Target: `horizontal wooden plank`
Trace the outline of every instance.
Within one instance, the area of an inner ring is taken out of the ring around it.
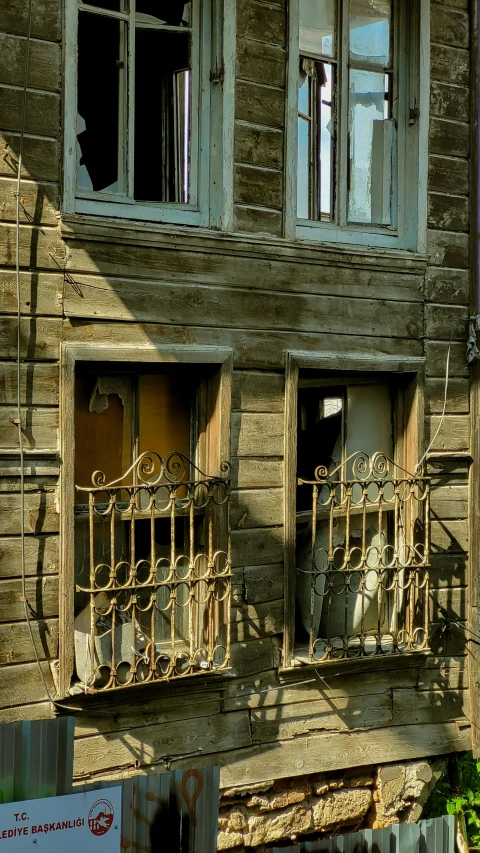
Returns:
[[[276,8],[260,3],[255,0],[240,0],[237,4],[237,37],[242,38],[254,39],[271,44],[284,46],[286,35],[286,19],[285,10],[280,7]]]
[[[426,425],[426,439],[429,444],[439,430],[431,450],[452,451],[469,451],[470,442],[469,417],[462,415],[446,415],[440,425],[440,416],[432,415],[427,418]]]
[[[55,711],[50,702],[35,702],[37,703],[20,705],[12,708],[0,709],[0,724],[25,720],[31,721],[39,719],[55,718]]]
[[[33,180],[58,182],[60,178],[60,150],[58,140],[54,140],[25,136],[22,163],[22,176]],[[0,159],[0,174],[10,178],[16,175],[18,168],[18,156],[20,139],[18,134],[6,131],[0,131],[0,148],[2,152]]]
[[[117,289],[124,299],[137,291],[152,303],[160,283],[172,285],[189,284],[268,290],[289,294],[293,292],[413,302],[422,302],[421,285],[424,271],[410,270],[406,264],[397,268],[381,268],[381,258],[342,252],[331,255],[329,250],[316,251],[298,243],[284,248],[279,244],[263,249],[247,240],[230,244],[227,240],[201,244],[187,243],[179,248],[167,242],[156,245],[133,244],[126,240],[116,238],[68,241],[67,271],[73,276],[75,288],[84,289],[83,297],[94,298],[95,288]],[[184,302],[189,303],[188,289],[183,288]],[[85,273],[93,273],[93,278],[83,278]],[[72,288],[66,288],[66,299]],[[97,275],[100,268],[104,277]],[[140,277],[148,280],[139,283]]]
[[[233,528],[256,528],[283,525],[283,489],[261,489],[259,490],[243,490],[239,492],[233,492],[232,498],[231,521]]]
[[[467,690],[446,690],[441,693],[432,691],[412,690],[397,690],[393,689],[393,722],[398,725],[411,724],[440,723],[455,720],[463,720],[470,718],[470,704]]]
[[[9,623],[0,624],[0,664],[11,663],[17,663],[35,661],[35,652],[26,622]],[[41,660],[58,658],[58,641],[59,635],[57,619],[31,619],[31,627],[33,632],[36,652]]]
[[[364,729],[378,728],[392,723],[392,696],[390,692],[371,696],[348,697],[344,699],[311,701],[289,705],[282,705],[280,711],[277,707],[256,709],[251,711],[253,744],[271,743],[277,740],[285,740],[321,731],[342,732],[350,730],[360,731]]]
[[[437,690],[454,689],[466,687],[468,675],[464,658],[440,658],[417,656],[409,656],[403,660],[401,666],[379,669],[373,661],[366,670],[351,674],[342,673],[342,664],[308,670],[297,669],[292,673],[293,682],[279,682],[276,672],[264,672],[260,675],[229,681],[225,691],[225,710],[238,710],[242,708],[281,708],[285,705],[326,701],[334,708],[337,700],[348,700],[354,697],[390,695],[393,689],[410,689]]]
[[[61,53],[60,44],[32,39],[30,42],[28,75],[27,84],[29,88],[39,88],[45,90],[60,91],[61,69]],[[0,33],[0,84],[23,86],[24,82],[26,51],[26,39],[13,34]]]
[[[465,554],[433,554],[430,555],[431,567],[429,571],[430,581],[430,588],[449,588],[459,586],[466,586],[468,582],[467,562],[467,558]]]
[[[52,492],[34,493],[26,493],[25,498],[25,506],[24,521],[26,534],[35,534],[59,532],[59,517],[55,505],[55,496],[52,489]],[[20,531],[19,495],[0,493],[0,535],[5,536],[19,535]]]
[[[283,236],[283,216],[281,211],[245,205],[234,204],[234,231],[241,232],[253,233],[257,235],[261,234],[278,237]]]
[[[272,670],[278,665],[279,651],[279,640],[273,636],[260,639],[254,639],[246,642],[238,643],[232,643],[231,648],[231,660],[232,672],[235,676],[243,678],[254,675],[267,669]]]
[[[245,599],[248,604],[254,604],[262,602],[277,600],[282,598],[284,590],[284,567],[282,562],[278,564],[255,566],[245,566],[243,573],[243,578],[245,594]]]
[[[30,363],[21,365],[21,403],[31,405],[41,405],[49,404],[54,405],[58,402],[59,386],[58,365],[51,363]],[[13,362],[0,362],[0,404],[16,405],[17,393],[17,367]]]
[[[283,599],[248,605],[232,605],[231,612],[231,632],[232,642],[243,642],[248,640],[282,633],[284,629],[284,603]]]
[[[232,408],[244,411],[263,412],[284,412],[284,388],[285,382],[284,375],[280,373],[253,371],[241,371],[237,370],[233,372],[232,389]]]
[[[438,520],[457,518],[455,519],[467,518],[468,514],[468,484],[463,485],[444,485],[432,488],[431,495],[431,510],[434,517]]]
[[[468,550],[468,522],[465,520],[447,520],[437,521],[433,520],[431,523],[431,550],[432,554],[441,554],[451,553],[456,555],[460,552]]]
[[[26,579],[26,590],[28,601],[30,605],[30,614],[33,618],[42,619],[58,616],[59,605],[58,592],[58,576],[47,574],[41,577]],[[25,608],[22,595],[22,583],[20,579],[8,579],[0,581],[0,622],[20,621],[25,619]]]
[[[429,156],[429,189],[432,191],[448,193],[463,194],[468,195],[470,186],[470,180],[469,163],[465,159],[435,155]]]
[[[19,234],[20,266],[29,269],[36,268],[58,272],[63,270],[65,255],[65,244],[61,243],[58,234],[58,229],[46,226],[41,229],[36,228],[31,225],[21,224]],[[0,267],[14,267],[16,255],[16,229],[14,224],[0,223]]]
[[[445,617],[446,612],[449,618],[455,621],[465,622],[467,613],[467,599],[468,591],[466,587],[457,587],[452,589],[444,588],[431,591],[429,606],[429,615],[432,623],[441,622]]]
[[[267,169],[260,167],[255,167],[240,163],[235,165],[234,182],[234,202],[246,205],[255,205],[273,209],[283,209],[283,172],[279,170]]]
[[[45,700],[45,691],[37,663],[24,663],[26,664],[10,665],[0,667],[0,708],[12,707],[17,711],[20,706]],[[55,692],[50,667],[47,662],[42,662],[41,668],[48,687],[53,696]]]
[[[466,346],[464,342],[454,342],[450,343],[446,341],[427,341],[425,346],[426,352],[426,368],[427,376],[441,377],[445,379],[446,371],[447,355],[450,347],[449,377],[457,377],[469,377],[469,370],[466,358]]]
[[[283,48],[248,39],[239,39],[237,43],[236,66],[236,77],[242,80],[249,81],[280,87],[285,86],[286,66],[286,54]]]
[[[105,697],[100,701],[89,703],[83,714],[77,716],[75,734],[78,738],[110,733],[118,733],[135,728],[140,736],[140,728],[145,727],[148,734],[152,725],[168,725],[172,722],[219,715],[221,708],[221,694],[220,689],[207,690],[203,684],[196,685],[189,690],[170,691],[170,695],[152,697],[151,693],[139,701],[139,691],[133,699],[124,695],[116,698],[115,704],[105,702]]]
[[[448,156],[455,156],[468,158],[470,150],[470,128],[469,124],[455,121],[437,118],[430,118],[429,147],[430,154],[442,154]]]
[[[431,66],[431,77],[434,80],[461,85],[468,86],[469,82],[469,51],[464,49],[452,48],[442,45],[432,44],[430,48]]]
[[[20,276],[21,298],[21,308],[22,314],[50,315],[54,316],[62,314],[63,275],[58,275],[54,273],[43,273],[21,272]],[[0,270],[0,313],[14,314],[17,310],[16,275],[12,270]]]
[[[283,528],[270,528],[266,529],[232,530],[232,565],[236,567],[260,564],[280,563],[283,559]]]
[[[441,230],[460,231],[468,232],[469,228],[469,199],[464,196],[458,195],[449,195],[445,193],[429,192],[428,197],[428,226],[431,228],[437,228]]]
[[[425,282],[425,297],[429,302],[433,302],[452,305],[463,305],[468,306],[469,302],[470,286],[470,274],[468,270],[457,270],[439,267],[429,267],[427,271]]]
[[[330,733],[311,735],[271,744],[268,750],[264,745],[237,751],[217,757],[221,768],[220,784],[222,789],[240,785],[252,785],[262,781],[363,766],[371,764],[372,756],[382,756],[383,762],[406,761],[429,756],[446,754],[471,748],[471,728],[458,729],[456,722],[421,726],[411,725],[384,728],[377,731],[334,734],[334,739]],[[197,766],[205,763],[200,760]]]
[[[469,48],[469,17],[468,13],[462,10],[458,10],[436,3],[432,9],[431,19],[430,23],[431,29],[430,36],[432,42],[445,45],[467,49]]]
[[[234,352],[234,365],[239,368],[259,368],[267,370],[283,368],[287,349],[318,353],[319,348],[327,352],[356,355],[371,351],[372,338],[368,336],[330,334],[326,332],[321,334],[277,331],[251,331],[217,328],[215,332],[215,342],[217,346],[231,347]],[[68,342],[92,345],[99,343],[111,346],[116,344],[168,346],[172,344],[195,344],[202,346],[212,344],[212,329],[205,327],[152,324],[93,322],[83,322],[70,319],[63,324],[63,339]],[[421,357],[423,349],[421,342],[409,339],[377,336],[374,340],[376,354],[379,358],[383,355],[395,356],[401,359],[405,357]]]
[[[430,110],[432,116],[460,121],[468,122],[470,117],[470,91],[468,86],[462,86],[432,81],[430,92]]]
[[[267,87],[261,83],[238,80],[236,86],[235,116],[237,120],[279,128],[283,128],[285,120],[285,93],[283,89]]]
[[[25,536],[25,572],[27,576],[52,574],[58,572],[58,561],[59,545],[57,536],[49,535],[42,536]],[[21,577],[21,542],[20,538],[1,537],[0,542],[0,578]]]
[[[465,379],[451,379],[448,384],[447,395],[447,401],[445,411],[448,414],[459,413],[468,414],[469,410],[469,382]],[[443,411],[445,392],[445,383],[444,379],[436,378],[427,378],[425,385],[425,404],[426,412],[432,414],[439,414]]]
[[[53,183],[43,184],[24,181],[21,186],[20,204],[19,208],[20,222],[24,224],[47,225],[57,225],[57,220],[56,212],[59,207],[58,185]],[[0,210],[3,221],[16,221],[16,180],[1,177],[0,182]]]
[[[258,488],[269,488],[283,485],[283,460],[279,459],[249,458],[240,458],[236,457],[232,459],[232,479],[234,486],[241,489]]]
[[[30,319],[24,317],[21,321],[21,359],[37,360],[58,360],[62,328],[62,322],[60,318],[50,318],[37,317]],[[17,351],[17,333],[16,318],[6,317],[0,317],[0,358],[16,359]]]
[[[26,407],[21,410],[22,432],[25,449],[48,449],[57,447],[58,435],[58,410],[53,408],[42,408]],[[11,421],[17,417],[16,407],[8,406],[0,406],[0,448],[19,448],[18,426]]]
[[[111,769],[144,768],[157,763],[162,764],[165,756],[175,757],[187,754],[191,756],[213,754],[245,746],[251,742],[248,713],[242,711],[237,713],[221,714],[215,716],[138,728],[132,728],[125,732],[79,738],[75,743],[74,766],[74,777],[78,779]]]
[[[231,442],[233,456],[283,456],[284,432],[284,418],[282,413],[267,413],[233,412],[231,422],[232,435]]]
[[[60,99],[57,93],[43,92],[27,89],[25,119],[25,132],[42,136],[57,137],[60,132]],[[22,124],[23,92],[20,88],[16,89],[0,84],[0,112],[2,128],[5,131],[20,131]]]
[[[266,127],[260,127],[237,121],[235,125],[235,162],[240,163],[277,169],[281,169],[283,165],[283,154],[284,136],[282,131]]]
[[[435,268],[442,267],[451,267],[460,272],[469,268],[469,240],[467,235],[449,232],[431,231],[428,232],[428,250],[430,262]],[[463,282],[463,287],[465,286],[463,277],[459,274],[458,279],[458,283]],[[444,300],[440,299],[434,300],[439,302]],[[432,275],[438,275],[436,272]],[[452,301],[448,299],[444,301]]]
[[[61,40],[61,0],[33,0],[32,5],[31,36],[35,38],[57,41]],[[26,35],[28,30],[28,14],[30,6],[29,0],[2,0],[0,11],[0,31],[15,33]]]
[[[228,288],[204,285],[165,284],[158,282],[133,282],[118,279],[99,281],[93,286],[82,276],[75,276],[78,287],[66,287],[64,309],[67,316],[78,317],[190,324],[211,326],[291,330],[318,332],[325,330],[344,333],[359,331],[371,335],[387,333],[397,336],[419,337],[422,327],[422,312],[420,303],[413,302],[405,311],[405,303],[368,299],[345,299],[341,297],[277,293],[273,301],[270,291],[242,288]]]
[[[466,341],[468,326],[468,310],[467,306],[452,306],[429,304],[425,309],[426,334],[430,339],[439,340],[462,340]]]

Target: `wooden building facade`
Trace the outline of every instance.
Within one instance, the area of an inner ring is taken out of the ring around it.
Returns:
[[[191,0],[178,20],[135,3],[46,0],[3,0],[0,9],[0,722],[47,717],[67,707],[76,715],[74,774],[78,782],[165,769],[220,764],[223,790],[385,763],[433,758],[475,746],[477,596],[476,433],[467,348],[470,314],[476,314],[471,228],[472,148],[474,137],[475,10],[473,0],[374,1],[358,12],[378,22],[388,6],[392,56],[373,70],[348,43],[348,20],[363,3],[338,4],[336,46],[328,63],[301,45],[303,7],[294,0]],[[316,109],[334,109],[326,68],[336,79],[334,134],[317,118],[319,146],[337,144],[330,171],[307,179],[309,214],[297,220],[299,128],[297,106],[298,71]],[[351,153],[355,110],[347,106],[355,61],[361,74],[381,78],[382,119],[373,119],[378,141],[365,180]],[[168,55],[183,105],[190,99],[173,155],[167,82],[156,95],[153,58]],[[111,47],[109,27],[130,33],[125,55],[116,53],[120,96],[102,86],[107,73],[99,32]],[[355,179],[367,187],[372,214],[366,227],[350,205]],[[95,550],[97,499],[109,506],[107,543]],[[172,450],[186,465],[183,492],[164,458]],[[129,114],[111,136],[109,97]],[[23,484],[17,418],[17,346],[19,342]],[[161,457],[140,473],[134,461],[152,450]],[[107,179],[108,145],[116,145],[119,161]],[[389,144],[379,191],[376,162]],[[112,640],[107,653],[100,642],[99,619]],[[122,490],[116,480],[132,466],[134,479]],[[320,179],[330,187],[329,201],[318,201]],[[368,456],[366,476],[355,467],[364,452]],[[89,476],[100,469],[106,476],[93,487]],[[23,171],[18,195],[17,176],[20,153]],[[134,43],[137,83],[131,82]],[[190,60],[181,58],[188,37]]]

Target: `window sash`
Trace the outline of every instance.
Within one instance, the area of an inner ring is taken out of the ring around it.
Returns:
[[[159,206],[169,206],[174,209],[181,208],[187,210],[198,209],[199,147],[199,121],[195,120],[195,116],[200,115],[200,101],[201,79],[205,72],[200,54],[201,32],[202,26],[200,4],[192,2],[192,19],[189,27],[167,25],[160,22],[136,21],[136,0],[130,0],[130,12],[118,12],[107,10],[75,0],[76,29],[79,15],[93,14],[122,21],[126,29],[124,36],[125,72],[120,78],[123,82],[119,98],[120,103],[119,164],[123,173],[121,177],[125,190],[123,194],[84,190],[77,186],[76,168],[74,177],[75,187],[75,198],[87,201],[97,201],[112,202],[118,211],[120,205],[136,206],[151,210]],[[189,174],[189,203],[163,201],[147,202],[135,199],[134,194],[135,122],[135,57],[136,49],[135,40],[137,30],[149,30],[172,33],[189,34],[191,39],[190,103]],[[78,81],[75,73],[75,103],[73,111],[77,115],[76,101]]]
[[[385,226],[374,223],[350,221],[348,216],[350,181],[349,131],[350,70],[362,70],[389,75],[392,81],[392,91],[390,101],[393,124],[398,125],[399,81],[399,25],[397,21],[397,2],[392,1],[392,17],[390,27],[390,41],[391,63],[381,70],[378,65],[362,59],[352,61],[349,48],[350,44],[349,20],[350,0],[344,3],[338,2],[336,27],[337,37],[337,46],[332,56],[299,50],[300,62],[303,57],[321,61],[335,67],[335,92],[333,96],[336,108],[332,116],[334,127],[335,150],[331,170],[333,207],[330,223],[322,217],[314,202],[316,194],[313,185],[317,183],[317,170],[312,155],[310,161],[310,177],[308,189],[310,204],[310,215],[306,218],[300,217],[297,210],[297,221],[300,226],[312,223],[345,229],[358,227],[364,230],[375,230],[381,233],[387,231],[398,233],[397,210],[398,203],[397,144],[397,135],[393,133],[391,152],[391,166],[390,223]],[[311,124],[316,144],[318,137],[318,129],[312,120]],[[317,146],[315,163],[318,163],[319,153]],[[317,89],[319,85],[312,81],[312,88]]]

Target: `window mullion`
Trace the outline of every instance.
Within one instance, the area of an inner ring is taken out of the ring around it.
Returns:
[[[340,17],[339,36],[337,55],[338,83],[337,118],[337,147],[336,212],[338,223],[343,228],[347,222],[348,198],[348,172],[349,168],[348,133],[349,98],[349,10],[350,0],[338,4]]]
[[[134,147],[135,143],[135,42],[136,30],[135,26],[136,8],[136,0],[130,0],[130,15],[128,37],[127,70],[127,152],[126,164],[127,172],[127,195],[133,202],[134,198],[134,161],[135,151]]]

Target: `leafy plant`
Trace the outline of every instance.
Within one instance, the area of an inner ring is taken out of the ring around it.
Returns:
[[[450,757],[443,775],[434,788],[426,804],[422,818],[437,817],[446,814],[454,814],[465,828],[469,847],[480,847],[480,762],[474,759],[471,752],[464,752]]]

